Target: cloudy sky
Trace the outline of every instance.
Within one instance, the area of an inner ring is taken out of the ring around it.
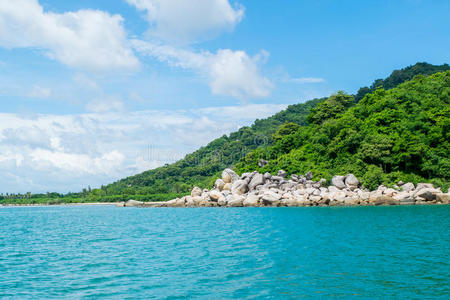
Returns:
[[[374,79],[387,76],[393,69],[424,61],[436,64],[449,63],[450,33],[450,1],[401,0],[353,1],[323,0],[319,1],[203,0],[0,0],[0,192],[16,192],[77,191],[89,185],[95,187],[178,159],[215,138],[249,124],[255,119],[269,116],[290,104],[329,94],[341,89],[353,93],[361,86],[370,84]]]

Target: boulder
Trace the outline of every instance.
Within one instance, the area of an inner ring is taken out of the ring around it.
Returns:
[[[281,198],[281,195],[271,191],[267,191],[262,195],[261,200],[262,200],[264,205],[271,205],[278,204]]]
[[[201,196],[203,192],[199,187],[194,187],[191,192],[191,195],[192,197]]]
[[[225,182],[221,179],[217,179],[214,184],[214,187],[218,189],[220,191],[222,191],[225,185]]]
[[[286,200],[286,206],[291,207],[299,206],[298,205],[296,198],[292,197],[291,197],[287,199]]]
[[[393,198],[389,196],[380,196],[376,198],[374,202],[375,205],[398,205],[399,203],[399,201],[398,201]]]
[[[227,199],[227,206],[232,207],[242,207],[243,205],[243,201],[246,199],[243,196],[239,195],[233,195],[228,197],[231,197]]]
[[[437,193],[436,196],[436,200],[444,204],[450,204],[450,193]]]
[[[259,206],[259,198],[258,196],[253,194],[249,194],[245,199],[243,202],[243,206],[250,207],[255,207]]]
[[[330,200],[334,200],[338,202],[343,202],[344,200],[347,196],[345,192],[346,191],[340,191],[336,192],[330,192],[329,194],[329,198]]]
[[[310,171],[308,171],[305,175],[306,180],[312,180],[313,176],[312,172]]]
[[[248,185],[249,190],[254,190],[256,186],[265,184],[264,183],[264,178],[263,174],[257,173],[252,177],[252,178],[249,184]]]
[[[241,195],[245,194],[248,190],[248,185],[246,181],[244,180],[236,180],[232,185],[232,186],[231,190],[232,194]]]
[[[179,207],[181,207],[185,205],[185,198],[183,197],[184,198],[177,199],[176,205]]]
[[[239,176],[232,170],[228,168],[222,172],[222,180],[226,183],[233,183],[237,180],[239,180]]]
[[[337,192],[340,190],[335,186],[330,186],[329,185],[328,190],[330,193],[333,192]]]
[[[277,176],[284,178],[286,178],[287,174],[284,170],[279,170],[277,174]]]
[[[431,201],[436,199],[436,195],[438,192],[437,190],[433,188],[429,188],[425,187],[417,191],[414,195],[420,197],[424,198],[427,201]]]
[[[388,196],[392,196],[396,193],[398,192],[394,189],[390,188],[386,188],[383,192],[384,195]]]
[[[263,173],[265,174],[263,175],[265,180],[270,180],[272,176],[269,172],[265,172],[267,173]]]
[[[401,187],[402,191],[407,192],[413,191],[415,188],[413,183],[409,182],[408,183],[401,185]]]
[[[346,187],[346,186],[344,182],[345,177],[344,176],[340,176],[336,175],[337,176],[333,176],[332,180],[332,184],[339,189],[342,189]]]
[[[343,201],[345,205],[355,205],[359,204],[359,198],[357,197],[348,197],[344,198],[344,201]]]
[[[219,199],[218,200],[217,204],[220,206],[226,206],[227,204],[227,198],[224,197]]]
[[[212,201],[216,201],[216,202],[221,198],[225,197],[224,196],[222,193],[217,190],[211,190],[209,194],[210,197]]]
[[[192,201],[194,205],[194,206],[198,206],[200,203],[201,202],[205,200],[200,196],[194,196],[192,197]]]
[[[138,207],[143,205],[145,203],[141,201],[138,201],[131,199],[127,201],[124,204],[125,207]]]
[[[307,199],[301,195],[299,195],[298,197],[297,195],[296,201],[299,207],[300,206],[309,206],[311,204],[310,200]]]
[[[416,189],[417,190],[419,190],[423,188],[429,188],[433,189],[434,188],[433,184],[427,183],[418,183]]]
[[[357,188],[360,182],[359,181],[356,177],[356,176],[352,174],[348,174],[345,178],[345,184],[348,189],[353,190]]]

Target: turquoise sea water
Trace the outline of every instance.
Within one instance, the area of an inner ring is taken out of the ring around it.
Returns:
[[[372,207],[337,208],[163,208],[149,209],[83,206],[79,207],[26,207],[0,208],[0,297],[21,299],[34,298],[80,298],[177,299],[190,298],[223,299],[231,298],[278,299],[307,297],[326,298],[330,296],[372,298],[397,298],[433,299],[449,297],[450,257],[450,206]]]

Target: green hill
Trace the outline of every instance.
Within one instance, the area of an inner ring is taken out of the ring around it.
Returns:
[[[297,127],[303,127],[310,123],[314,123],[312,115],[323,121],[326,114],[331,114],[327,118],[343,112],[356,103],[358,95],[354,96],[345,96],[351,98],[350,102],[342,105],[342,107],[326,107],[328,103],[336,97],[316,99],[299,104],[291,105],[286,109],[266,119],[256,120],[252,126],[242,128],[228,136],[224,135],[175,163],[144,172],[121,180],[112,184],[102,187],[101,191],[94,190],[97,196],[106,197],[110,200],[120,199],[126,196],[133,196],[137,199],[144,200],[167,199],[188,192],[195,185],[206,187],[211,186],[215,178],[224,168],[234,165],[251,151],[259,148],[260,150],[272,147],[277,140],[276,132],[279,127],[286,123],[294,123]],[[386,80],[376,80],[369,90],[373,90],[378,87],[392,88],[418,74],[427,74],[450,69],[447,64],[436,66],[425,63],[418,63],[400,70],[395,70]],[[249,165],[247,169],[241,166],[241,170],[248,169],[254,169],[254,165]],[[253,152],[248,157],[260,152]],[[287,127],[283,125],[281,131]],[[288,127],[288,131],[293,129]]]
[[[286,124],[280,127],[274,146],[263,149],[257,149],[251,152],[237,164],[236,169],[240,172],[257,170],[261,172],[274,172],[282,168],[289,173],[303,174],[311,170],[316,177],[330,179],[332,175],[352,173],[361,178],[363,184],[370,188],[374,188],[382,183],[391,184],[400,180],[417,182],[422,181],[430,181],[445,188],[449,187],[450,171],[450,70],[425,77],[421,74],[391,90],[379,88],[372,93],[366,94],[358,103],[353,96],[340,92],[332,96],[313,109],[308,119],[311,124],[291,131],[282,129],[292,124]],[[260,158],[270,161],[264,168],[260,168],[257,163]]]

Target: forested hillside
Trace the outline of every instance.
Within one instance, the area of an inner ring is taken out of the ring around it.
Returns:
[[[427,75],[450,69],[448,64],[437,66],[424,63],[417,64],[393,72],[388,78],[375,80],[370,87],[361,88],[355,96],[340,92],[327,98],[317,99],[293,105],[269,118],[255,121],[253,125],[216,139],[178,162],[141,173],[97,189],[86,189],[81,192],[64,195],[55,193],[0,196],[0,201],[42,202],[49,198],[65,202],[96,201],[118,201],[130,198],[141,200],[166,200],[188,192],[193,186],[210,187],[217,176],[224,168],[236,165],[238,171],[274,171],[281,168],[291,173],[301,173],[311,170],[318,176],[329,178],[332,174],[353,172],[362,177],[367,186],[382,182],[392,182],[399,178],[407,178],[411,181],[431,179],[448,186],[449,170],[449,149],[447,132],[449,131],[448,72],[428,78],[419,77],[393,90],[388,91],[419,74]],[[260,168],[257,163],[262,158],[271,161],[265,168]]]
[[[430,181],[441,187],[448,188],[450,176],[450,70],[428,76],[418,75],[414,79],[389,90],[379,89],[367,95],[356,104],[355,98],[342,92],[333,95],[313,109],[308,118],[310,125],[296,128],[290,124],[285,124],[279,128],[274,146],[263,149],[257,149],[251,152],[237,164],[236,171],[241,172],[257,170],[261,172],[274,172],[282,168],[289,173],[303,174],[308,171],[312,171],[316,178],[330,179],[332,175],[352,173],[361,178],[364,185],[369,188],[375,188],[380,184],[391,184],[400,180],[413,182]],[[270,162],[261,169],[257,163],[261,158]]]

